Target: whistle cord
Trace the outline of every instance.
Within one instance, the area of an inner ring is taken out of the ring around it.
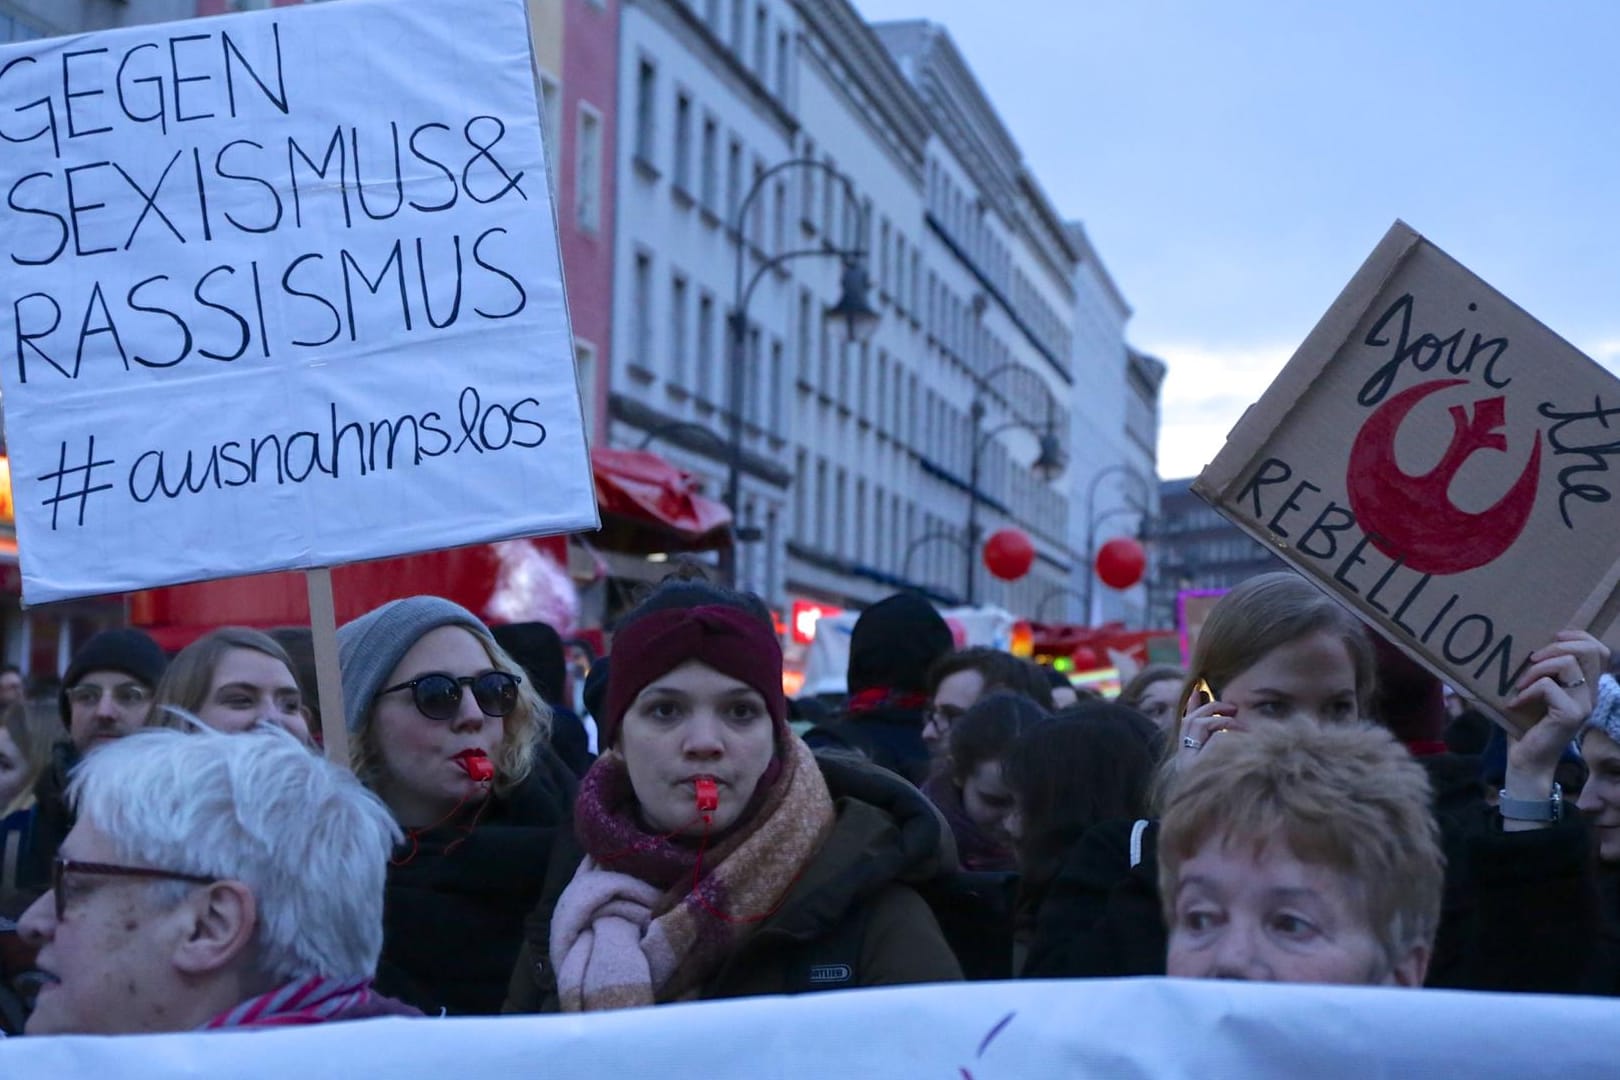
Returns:
[[[448,814],[433,824],[423,827],[406,829],[405,834],[409,844],[409,852],[401,858],[390,858],[389,865],[396,868],[402,868],[411,864],[419,853],[419,838],[447,824],[459,814],[471,797],[470,793],[463,796]],[[448,855],[458,848],[471,834],[486,810],[490,799],[490,782],[478,780],[477,786],[486,797],[480,803],[470,821],[461,827],[464,835],[446,845],[443,854]]]

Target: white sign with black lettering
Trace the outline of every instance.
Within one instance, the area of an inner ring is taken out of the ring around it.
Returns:
[[[595,526],[596,517],[522,0],[349,0],[0,47],[0,283],[0,368],[26,600],[31,603],[280,569],[304,568]]]

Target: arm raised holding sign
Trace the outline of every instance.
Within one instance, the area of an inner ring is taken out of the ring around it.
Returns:
[[[1613,864],[1594,859],[1588,822],[1553,781],[1559,758],[1578,736],[1594,772],[1578,802],[1581,811],[1596,811],[1604,780],[1599,775],[1604,750],[1615,745],[1600,724],[1611,713],[1620,714],[1620,688],[1604,671],[1610,651],[1589,634],[1564,630],[1549,645],[1535,652],[1511,707],[1539,711],[1540,719],[1521,737],[1511,742],[1499,808],[1485,833],[1472,839],[1466,853],[1468,885],[1473,901],[1463,968],[1447,983],[1473,989],[1620,994],[1620,950],[1612,901],[1603,900],[1602,878],[1613,874]]]

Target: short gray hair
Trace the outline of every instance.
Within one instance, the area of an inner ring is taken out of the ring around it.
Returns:
[[[257,968],[280,982],[315,975],[345,980],[372,977],[381,951],[383,899],[388,859],[401,834],[384,804],[346,771],[314,755],[285,730],[262,723],[244,734],[152,728],[122,738],[85,758],[73,773],[68,793],[79,816],[108,837],[120,859],[140,865],[242,882],[254,893],[258,908]]]

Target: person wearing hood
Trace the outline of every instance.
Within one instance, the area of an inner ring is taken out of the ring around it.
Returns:
[[[521,942],[524,918],[538,900],[552,845],[573,801],[576,779],[546,745],[547,709],[482,621],[460,606],[439,597],[417,596],[389,602],[345,625],[337,632],[346,721],[355,775],[386,804],[405,835],[389,863],[378,990],[431,1014],[478,1015],[497,1013]]]
[[[848,681],[849,696],[844,716],[835,723],[818,726],[806,734],[805,741],[815,749],[835,748],[855,751],[917,785],[926,782],[932,759],[923,735],[929,714],[929,674],[936,662],[954,648],[954,639],[946,622],[926,599],[914,593],[897,593],[867,608],[857,620],[851,635]]]
[[[36,892],[49,886],[50,864],[75,822],[67,796],[69,774],[82,759],[96,749],[145,727],[153,705],[155,689],[166,669],[168,659],[155,641],[141,630],[122,628],[103,631],[90,638],[74,655],[64,675],[58,701],[60,716],[69,736],[54,746],[50,762],[37,779],[34,791],[37,806],[26,857],[18,870],[19,886]]]
[[[780,644],[770,624],[726,591],[709,588],[685,598],[696,606],[665,607],[656,593],[622,623],[616,635],[602,720],[603,752],[581,783],[571,845],[558,843],[543,900],[531,916],[505,1007],[506,1012],[584,1012],[690,1000],[961,979],[961,969],[924,900],[910,886],[954,868],[954,854],[939,817],[921,794],[885,771],[857,759],[818,758],[787,727]]]

